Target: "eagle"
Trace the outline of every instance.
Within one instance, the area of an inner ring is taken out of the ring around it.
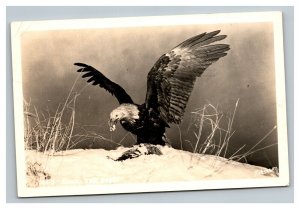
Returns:
[[[220,30],[209,32],[205,32],[190,38],[181,43],[168,52],[162,55],[156,62],[147,75],[147,89],[145,103],[141,104],[136,104],[126,91],[122,87],[105,76],[100,71],[89,65],[82,63],[74,63],[77,67],[77,72],[83,73],[81,78],[90,78],[86,81],[94,85],[103,88],[117,98],[120,105],[110,113],[109,123],[110,131],[115,131],[118,121],[124,129],[137,136],[137,144],[141,144],[166,145],[166,139],[165,134],[166,128],[170,128],[169,124],[179,124],[183,118],[185,109],[197,78],[201,76],[206,69],[213,63],[217,61],[222,57],[226,56],[227,52],[231,47],[227,44],[216,44],[215,42],[225,39],[227,35],[219,35]]]

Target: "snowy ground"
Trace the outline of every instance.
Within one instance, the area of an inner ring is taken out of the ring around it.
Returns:
[[[261,167],[230,161],[224,158],[209,155],[193,154],[189,152],[174,149],[166,146],[164,147],[158,146],[164,155],[143,155],[136,158],[123,161],[114,161],[110,158],[117,159],[122,153],[130,148],[121,147],[116,150],[110,150],[96,149],[84,150],[80,149],[65,151],[61,153],[57,153],[53,156],[45,155],[35,151],[26,151],[27,175],[27,186],[31,187],[52,186],[96,184],[133,183],[158,182],[183,181],[210,179],[234,179],[257,178],[268,178],[277,177],[276,173],[272,170]]]

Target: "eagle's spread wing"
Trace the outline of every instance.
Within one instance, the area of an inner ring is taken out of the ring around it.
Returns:
[[[189,39],[180,44],[168,53],[162,55],[152,68],[148,74],[147,83],[147,87],[146,104],[148,108],[152,108],[158,110],[162,119],[170,123],[180,123],[182,119],[186,105],[193,88],[196,78],[201,76],[201,75],[208,66],[215,62],[220,58],[226,55],[230,45],[224,44],[211,44],[217,41],[224,39],[227,35],[218,35],[220,31],[219,30],[213,32],[200,34]]]
[[[116,97],[120,104],[125,103],[129,103],[133,104],[133,102],[131,98],[122,87],[115,83],[110,80],[106,77],[100,72],[91,66],[81,63],[75,63],[73,64],[80,67],[82,67],[76,71],[79,72],[85,72],[82,76],[83,78],[87,77],[91,77],[86,81],[88,82],[92,82],[92,85],[98,85],[106,90]]]

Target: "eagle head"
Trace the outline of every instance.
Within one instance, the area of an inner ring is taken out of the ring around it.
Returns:
[[[109,123],[110,131],[115,131],[117,122],[120,121],[120,120],[125,118],[128,113],[124,110],[118,109],[119,108],[115,109],[110,113],[110,118]]]
[[[139,112],[137,106],[132,104],[122,104],[117,108],[113,110],[110,114],[109,124],[110,130],[111,131],[115,131],[117,122],[123,120],[128,122],[133,123],[134,120],[139,118],[138,114]]]

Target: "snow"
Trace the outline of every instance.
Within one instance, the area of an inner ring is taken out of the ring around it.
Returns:
[[[218,179],[235,179],[270,178],[276,178],[277,174],[273,170],[262,167],[231,161],[221,157],[210,155],[197,154],[181,150],[177,150],[167,146],[157,146],[164,155],[142,155],[136,158],[123,161],[114,161],[130,148],[120,147],[115,150],[93,149],[77,149],[54,153],[54,155],[44,154],[36,151],[26,150],[27,176],[27,187],[57,186],[70,185],[93,185],[97,184],[101,185],[105,184],[130,183],[164,182]]]

